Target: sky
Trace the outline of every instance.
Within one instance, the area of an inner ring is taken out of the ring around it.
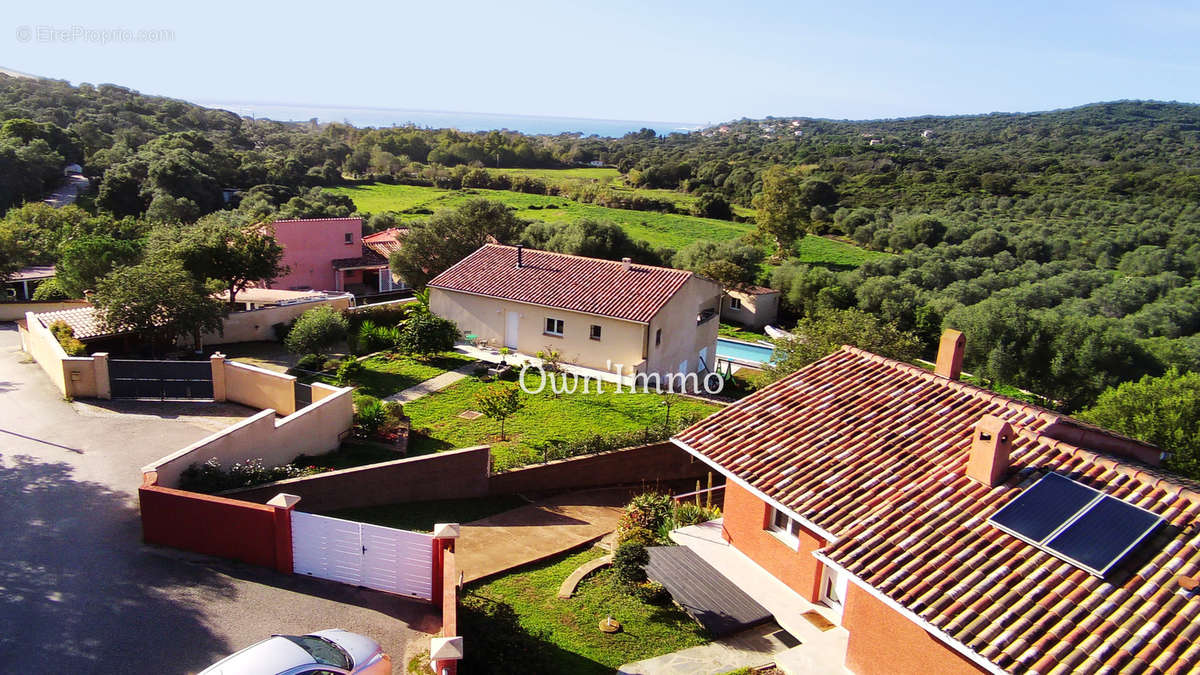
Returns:
[[[758,2],[589,0],[523,1],[272,3],[248,1],[54,3],[10,0],[0,20],[0,67],[80,83],[115,83],[148,93],[200,102],[296,104],[502,113],[608,119],[711,123],[746,117],[802,116],[856,119],[1054,109],[1116,99],[1200,100],[1200,4],[1181,2],[879,2],[782,0]]]

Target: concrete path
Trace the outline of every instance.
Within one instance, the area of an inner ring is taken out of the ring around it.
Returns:
[[[592,490],[565,494],[463,525],[456,546],[458,564],[468,582],[491,576],[533,562],[538,561],[593,541],[616,529],[617,522],[632,493],[626,488]]]
[[[617,671],[618,675],[714,675],[749,667],[753,668],[770,664],[781,654],[795,646],[795,641],[774,623],[769,623],[711,643],[624,665]],[[811,671],[815,675],[820,671]]]
[[[375,591],[142,545],[136,492],[144,464],[211,434],[208,421],[240,414],[226,406],[170,404],[166,406],[130,402],[92,406],[64,401],[39,366],[21,354],[15,324],[0,323],[0,522],[4,540],[0,552],[0,671],[26,673],[195,673],[220,658],[275,633],[302,633],[334,626],[369,635],[380,641],[400,665],[409,646],[427,647],[428,635],[440,622],[434,607]]]
[[[396,401],[402,403],[410,402],[446,388],[465,378],[476,370],[478,364],[468,364],[451,371],[443,373],[385,398],[384,401]]]

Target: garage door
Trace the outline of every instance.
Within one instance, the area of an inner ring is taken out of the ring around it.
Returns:
[[[293,511],[292,516],[293,572],[426,600],[432,600],[432,563],[433,539],[431,535]]]

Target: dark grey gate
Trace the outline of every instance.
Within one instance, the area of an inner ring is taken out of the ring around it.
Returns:
[[[312,389],[310,385],[296,381],[294,384],[294,390],[295,406],[297,410],[312,404]]]
[[[109,360],[110,387],[113,398],[164,399],[213,399],[212,367],[209,361],[178,361],[118,360]]]

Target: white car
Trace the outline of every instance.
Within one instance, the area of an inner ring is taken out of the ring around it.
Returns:
[[[329,629],[302,636],[276,635],[230,655],[202,671],[199,675],[390,675],[392,671],[391,659],[376,641],[368,637],[340,629]]]

